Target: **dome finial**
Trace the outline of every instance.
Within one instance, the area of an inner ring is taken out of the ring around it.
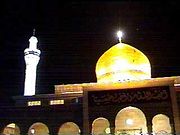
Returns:
[[[122,41],[121,40],[123,35],[122,31],[118,31],[117,34],[117,35],[119,39],[120,44]]]

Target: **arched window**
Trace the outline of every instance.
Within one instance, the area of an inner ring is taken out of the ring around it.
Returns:
[[[146,118],[143,112],[139,109],[138,108],[129,106],[129,107],[124,108],[118,112],[117,116],[116,114],[115,125],[115,133],[118,134],[127,134],[125,133],[132,135],[140,133],[145,133],[143,134],[147,133]]]
[[[44,124],[40,122],[36,122],[38,123],[35,123],[29,128],[28,135],[49,135],[49,131],[48,127]]]
[[[169,117],[163,114],[159,114],[155,116],[154,116],[152,120],[152,129],[153,133],[158,134],[156,135],[160,134],[159,135],[163,133],[166,134],[164,133],[170,134],[171,132],[171,128],[170,124]]]
[[[18,126],[14,123],[10,123],[12,124],[8,124],[4,129],[2,133],[4,135],[20,135],[20,130]]]
[[[95,119],[92,124],[92,132],[91,130],[92,135],[106,135],[110,134],[110,126],[109,122],[106,118],[100,117],[96,119]]]
[[[74,124],[76,123],[71,122],[67,122],[62,125],[61,126],[59,129],[58,134],[59,135],[80,135],[81,132],[78,126],[79,125]]]

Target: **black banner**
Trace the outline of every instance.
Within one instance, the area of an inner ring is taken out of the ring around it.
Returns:
[[[94,91],[88,91],[88,102],[90,106],[109,105],[126,103],[130,103],[145,102],[153,102],[166,101],[170,100],[170,95],[169,86],[160,86],[156,87],[152,87],[140,88],[124,89],[112,90]]]

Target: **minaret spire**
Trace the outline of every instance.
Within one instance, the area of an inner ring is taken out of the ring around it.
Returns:
[[[36,29],[34,27],[33,32],[33,36],[35,36]]]
[[[24,90],[24,96],[30,96],[35,95],[36,79],[36,71],[38,63],[40,59],[40,55],[41,51],[37,49],[37,45],[38,41],[36,37],[35,36],[35,28],[33,31],[33,35],[29,40],[29,48],[26,48],[24,51],[24,57],[26,65],[25,77]]]

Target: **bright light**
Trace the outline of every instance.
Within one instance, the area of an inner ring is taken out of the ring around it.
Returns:
[[[50,103],[50,105],[55,105],[64,104],[64,100],[51,100]]]
[[[118,39],[119,37],[119,42],[121,42],[121,39],[123,35],[122,31],[118,31],[117,33]]]
[[[127,125],[133,125],[133,120],[131,119],[127,119],[126,122]]]
[[[106,134],[110,134],[111,132],[110,133],[110,128],[106,128],[105,131]]]
[[[15,126],[15,123],[10,123],[12,124],[7,125],[7,127],[14,128],[15,128],[16,124]]]
[[[28,104],[28,106],[40,106],[41,105],[41,101],[29,101]]]
[[[30,131],[33,135],[35,133],[35,129],[32,128]]]

